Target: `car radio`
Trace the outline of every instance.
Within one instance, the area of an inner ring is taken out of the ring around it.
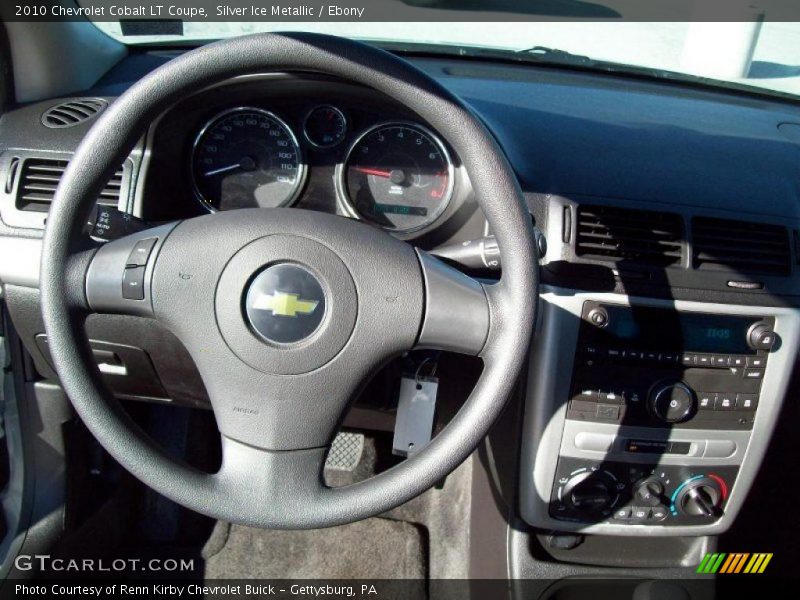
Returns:
[[[723,515],[757,413],[769,352],[781,343],[774,331],[775,317],[686,312],[648,306],[628,306],[586,300],[582,306],[560,455],[554,472],[548,512],[557,521],[627,525],[691,526],[715,521]]]
[[[686,313],[646,307],[633,307],[587,302],[584,306],[572,379],[572,391],[567,415],[569,419],[650,427],[669,427],[734,430],[751,428],[757,408],[769,352],[779,341],[773,330],[774,318]]]

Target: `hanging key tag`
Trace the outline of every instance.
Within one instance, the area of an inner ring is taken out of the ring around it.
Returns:
[[[418,452],[430,442],[433,428],[438,384],[438,378],[431,376],[419,376],[419,369],[416,375],[404,375],[401,380],[393,443],[393,454],[409,457]]]

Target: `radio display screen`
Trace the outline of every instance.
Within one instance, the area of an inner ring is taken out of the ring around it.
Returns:
[[[747,354],[756,353],[747,345],[747,331],[756,319],[746,317],[689,313],[649,308],[603,305],[609,315],[607,327],[598,331],[603,343],[610,345],[630,346],[640,348],[659,348],[706,353]]]

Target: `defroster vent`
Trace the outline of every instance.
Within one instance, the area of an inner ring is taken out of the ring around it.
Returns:
[[[582,257],[615,262],[625,262],[658,267],[681,265],[685,241],[683,218],[673,213],[631,209],[594,205],[580,205],[577,210],[576,237],[576,254]]]

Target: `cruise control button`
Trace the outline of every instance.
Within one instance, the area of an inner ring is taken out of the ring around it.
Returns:
[[[153,248],[157,242],[157,238],[147,238],[149,239],[140,240],[136,243],[127,260],[127,267],[141,266],[145,266],[151,253]]]
[[[137,300],[144,300],[144,286],[145,266],[134,267],[126,268],[123,274],[122,289],[122,296],[124,299]]]

